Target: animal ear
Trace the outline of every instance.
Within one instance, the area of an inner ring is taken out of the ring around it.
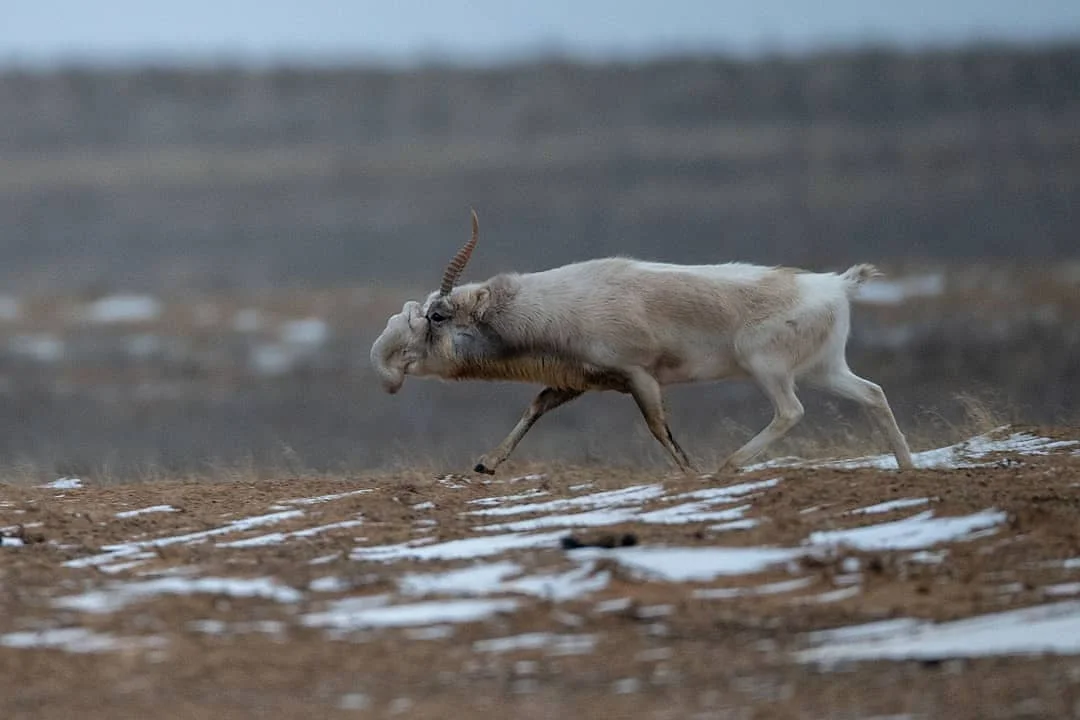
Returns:
[[[472,312],[473,317],[481,321],[490,307],[491,303],[491,294],[489,289],[485,287],[481,287],[476,290],[474,296],[474,300]]]

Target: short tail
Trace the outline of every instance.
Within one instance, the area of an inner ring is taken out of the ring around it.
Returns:
[[[846,289],[849,295],[853,294],[862,284],[875,277],[879,277],[884,275],[873,264],[858,264],[852,266],[843,273],[841,277],[845,284]]]

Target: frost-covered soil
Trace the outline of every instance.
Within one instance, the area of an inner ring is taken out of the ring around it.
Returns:
[[[550,469],[495,477],[399,475],[104,486],[91,477],[66,478],[34,488],[0,485],[0,717],[383,717],[1071,717],[1080,706],[1080,432],[1003,428],[964,443],[920,454],[918,471],[898,473],[882,458],[815,463],[788,459],[733,476],[689,478],[597,469]],[[586,547],[564,547],[568,535]]]

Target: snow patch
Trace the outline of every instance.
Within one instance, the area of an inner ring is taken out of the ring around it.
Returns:
[[[755,518],[746,518],[717,524],[708,526],[708,530],[719,532],[738,530],[751,529],[760,525],[761,521]]]
[[[945,447],[913,453],[913,462],[917,468],[959,469],[992,466],[994,461],[986,459],[988,455],[999,453],[1012,453],[1020,455],[1043,455],[1080,445],[1080,440],[1056,440],[1037,436],[1024,432],[1014,432],[1004,436],[1009,429],[1006,425],[984,434]],[[784,467],[804,467],[850,469],[867,468],[888,470],[897,468],[895,457],[891,453],[872,456],[822,462],[814,462],[796,458],[783,458],[745,466],[743,472]]]
[[[139,359],[146,359],[160,352],[163,344],[161,338],[154,334],[150,333],[143,333],[131,336],[125,339],[125,348],[128,354]]]
[[[70,627],[36,631],[15,632],[0,636],[0,646],[21,649],[57,649],[74,653],[93,653],[113,651],[125,649],[146,649],[162,647],[168,642],[163,638],[155,636],[132,638],[119,638],[109,634],[95,632],[84,628]]]
[[[745,513],[752,507],[748,504],[722,510],[709,510],[709,502],[699,502],[682,504],[659,510],[638,514],[633,520],[640,522],[659,524],[680,524],[684,523],[722,521],[731,522],[742,520]]]
[[[13,337],[9,340],[8,347],[13,354],[25,357],[41,363],[58,363],[65,355],[65,344],[63,340],[49,333],[37,333],[35,334],[20,334]]]
[[[197,632],[215,635],[238,634],[258,633],[274,635],[283,635],[287,627],[282,621],[266,620],[228,623],[224,621],[215,619],[205,619],[188,622],[187,626]]]
[[[338,493],[317,496],[306,498],[300,498],[280,501],[281,504],[290,505],[308,505],[319,504],[358,495],[374,492],[373,488],[365,488],[356,490]]]
[[[85,567],[109,564],[121,559],[127,559],[151,548],[180,544],[189,544],[203,541],[218,535],[245,531],[261,526],[303,516],[303,510],[288,510],[259,516],[255,516],[232,521],[223,526],[186,534],[105,546],[102,553],[64,562],[64,567]]]
[[[113,613],[132,603],[160,595],[186,595],[204,593],[240,598],[255,597],[268,599],[281,603],[299,602],[303,595],[293,588],[282,585],[269,578],[257,578],[251,579],[216,577],[189,578],[177,577],[166,577],[142,582],[116,583],[107,589],[59,598],[52,602],[57,607],[91,613]]]
[[[647,501],[661,498],[663,494],[660,486],[640,486],[539,503],[508,505],[503,503],[468,513],[474,515],[503,515],[549,512],[563,509],[594,508],[584,512],[560,515],[547,514],[528,519],[482,526],[478,529],[487,531],[520,532],[552,527],[597,527],[630,522],[665,524],[676,524],[696,522],[729,522],[740,521],[751,506],[747,505],[719,510],[712,509],[712,505],[728,503],[758,491],[773,487],[779,483],[779,478],[762,481],[742,483],[722,488],[711,488],[684,493],[663,499],[668,501],[693,500],[652,511],[643,511],[640,506]],[[516,497],[525,498],[528,492]]]
[[[468,504],[472,505],[491,506],[520,501],[548,495],[548,492],[536,489],[512,495],[500,496],[495,496],[468,501]]]
[[[340,578],[333,576],[324,576],[313,580],[308,584],[308,589],[314,592],[342,592],[350,589],[350,584]]]
[[[728,599],[740,597],[779,594],[791,592],[805,588],[813,583],[813,578],[803,577],[790,580],[780,581],[754,586],[726,588],[702,588],[694,591],[693,597],[703,599]]]
[[[400,627],[472,622],[486,619],[499,613],[514,610],[518,604],[516,600],[445,600],[388,606],[374,606],[364,598],[348,598],[331,604],[326,611],[307,614],[301,618],[302,625],[340,630],[354,630],[370,628]]]
[[[115,517],[123,519],[145,514],[160,513],[167,513],[178,512],[177,509],[169,505],[157,505],[144,508],[126,511],[116,512]]]
[[[100,324],[148,322],[158,319],[161,313],[161,303],[154,297],[142,295],[122,295],[102,297],[84,308],[81,315],[84,321]]]
[[[992,529],[1006,520],[1006,513],[992,509],[966,516],[952,517],[935,517],[931,510],[897,521],[849,529],[811,532],[805,544],[823,546],[844,545],[863,550],[914,550],[927,548],[942,542],[954,542],[970,539],[978,531]]]
[[[278,532],[216,544],[217,547],[232,548],[258,547],[282,543],[289,539],[314,536],[330,530],[355,527],[363,524],[362,520],[356,519],[325,524],[288,532]]]
[[[1048,596],[1056,597],[1080,594],[1080,582],[1067,582],[1046,586],[1041,590]]]
[[[511,550],[553,546],[564,533],[559,532],[533,534],[511,533],[499,535],[466,538],[438,543],[431,543],[429,539],[424,539],[396,545],[361,547],[354,548],[350,554],[350,559],[357,560],[392,562],[406,559],[425,560],[441,560],[472,559],[497,555]]]
[[[855,509],[844,514],[876,514],[885,513],[925,504],[931,502],[931,498],[903,498],[884,502],[873,505]]]
[[[708,581],[723,576],[748,574],[761,572],[777,564],[792,560],[802,554],[802,550],[781,548],[669,547],[646,547],[639,546],[611,550],[592,548],[584,548],[574,551],[574,558],[596,560],[603,558],[610,558],[635,574],[670,582],[695,582]]]
[[[83,487],[82,480],[77,478],[69,478],[65,477],[37,487],[58,490],[68,490],[79,489]]]
[[[489,594],[498,588],[504,578],[520,573],[521,567],[516,563],[506,561],[486,564],[481,564],[442,573],[426,574],[411,573],[403,575],[398,582],[399,591],[406,595],[427,595],[431,594],[460,595]]]
[[[399,591],[405,595],[461,595],[465,596],[515,593],[536,596],[555,602],[560,602],[601,590],[606,587],[610,579],[610,572],[595,572],[595,564],[587,563],[566,572],[542,574],[506,579],[520,574],[522,568],[514,562],[497,562],[432,574],[408,574],[399,579]]]
[[[597,636],[586,634],[558,634],[542,632],[535,632],[506,637],[475,641],[472,645],[474,652],[498,654],[522,650],[546,650],[551,655],[573,655],[588,654],[593,651],[597,642]]]
[[[317,318],[309,318],[298,320],[288,321],[281,326],[280,337],[283,342],[289,345],[312,348],[316,348],[324,344],[329,338],[331,334],[329,326],[324,320]]]
[[[573,498],[553,500],[547,502],[485,508],[469,511],[470,515],[497,516],[530,513],[539,513],[559,511],[577,508],[612,508],[639,504],[664,495],[662,484],[632,486],[632,487],[580,496]]]
[[[296,360],[294,352],[283,345],[275,343],[266,343],[257,345],[251,349],[249,365],[254,372],[263,376],[275,376],[287,373],[293,369]]]
[[[796,660],[828,665],[833,663],[884,660],[935,660],[1005,655],[1080,654],[1080,601],[1067,601],[1058,603],[986,615],[939,624],[909,619],[903,619],[810,634],[807,639],[815,647],[795,653]]]
[[[801,597],[795,598],[792,602],[803,604],[824,604],[841,601],[858,595],[861,591],[860,586],[844,587],[807,597]]]

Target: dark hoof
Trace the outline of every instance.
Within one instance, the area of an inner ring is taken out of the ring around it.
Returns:
[[[474,468],[474,472],[490,475],[494,475],[494,469],[489,469],[482,463],[478,463]]]

